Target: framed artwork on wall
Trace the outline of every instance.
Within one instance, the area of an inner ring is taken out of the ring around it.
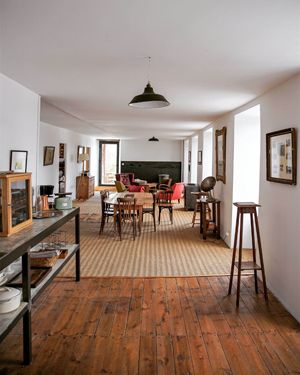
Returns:
[[[199,150],[198,153],[198,165],[202,165],[202,150]]]
[[[216,165],[216,180],[218,181],[222,181],[225,185],[226,181],[226,127],[224,127],[220,130],[216,130],[215,135],[215,143]]]
[[[9,166],[10,171],[17,172],[27,172],[27,163],[28,151],[18,150],[11,150],[10,153],[10,168]]]
[[[54,160],[54,156],[55,148],[54,146],[45,146],[44,149],[44,158],[43,165],[45,166],[52,165]]]
[[[288,128],[282,130],[269,133],[266,134],[266,148],[267,170],[267,181],[296,185],[297,159],[296,128]]]

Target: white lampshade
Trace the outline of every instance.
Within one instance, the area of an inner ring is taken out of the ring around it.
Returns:
[[[89,160],[89,154],[87,153],[81,153],[83,154],[79,154],[78,160],[81,161],[85,161]]]

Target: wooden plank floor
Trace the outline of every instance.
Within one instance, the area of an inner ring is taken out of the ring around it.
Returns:
[[[56,279],[33,307],[33,363],[28,367],[22,367],[22,324],[18,325],[0,345],[0,374],[116,374],[120,375],[149,374],[255,374],[291,374],[300,373],[300,326],[275,298],[271,294],[269,305],[265,304],[262,294],[255,296],[252,277],[243,277],[239,312],[235,308],[235,295],[227,297],[228,277],[193,277],[189,278],[87,278],[76,284],[72,279]]]

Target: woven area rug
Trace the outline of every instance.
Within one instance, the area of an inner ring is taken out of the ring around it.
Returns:
[[[100,201],[99,192],[97,195],[84,203],[75,202],[76,206],[80,205],[81,213],[81,268],[82,276],[114,276],[137,277],[196,276],[229,275],[232,252],[222,240],[216,240],[212,234],[205,242],[200,238],[199,225],[191,226],[193,212],[184,210],[183,205],[175,205],[174,214],[174,225],[170,224],[168,211],[163,209],[161,224],[157,226],[157,232],[153,231],[152,215],[145,215],[142,233],[133,241],[130,226],[125,227],[124,239],[120,240],[114,232],[112,220],[105,224],[104,232],[100,237],[98,234],[100,222]],[[62,276],[74,276],[74,266],[73,261],[63,271]],[[68,223],[65,228],[70,236],[73,231],[74,223]],[[245,251],[246,258],[250,252]]]

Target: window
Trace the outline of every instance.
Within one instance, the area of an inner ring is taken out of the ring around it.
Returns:
[[[100,140],[99,145],[99,185],[114,185],[115,178],[115,174],[119,172],[119,141],[110,141]]]
[[[205,177],[212,176],[213,170],[213,132],[211,127],[203,132],[203,154],[202,181]]]

